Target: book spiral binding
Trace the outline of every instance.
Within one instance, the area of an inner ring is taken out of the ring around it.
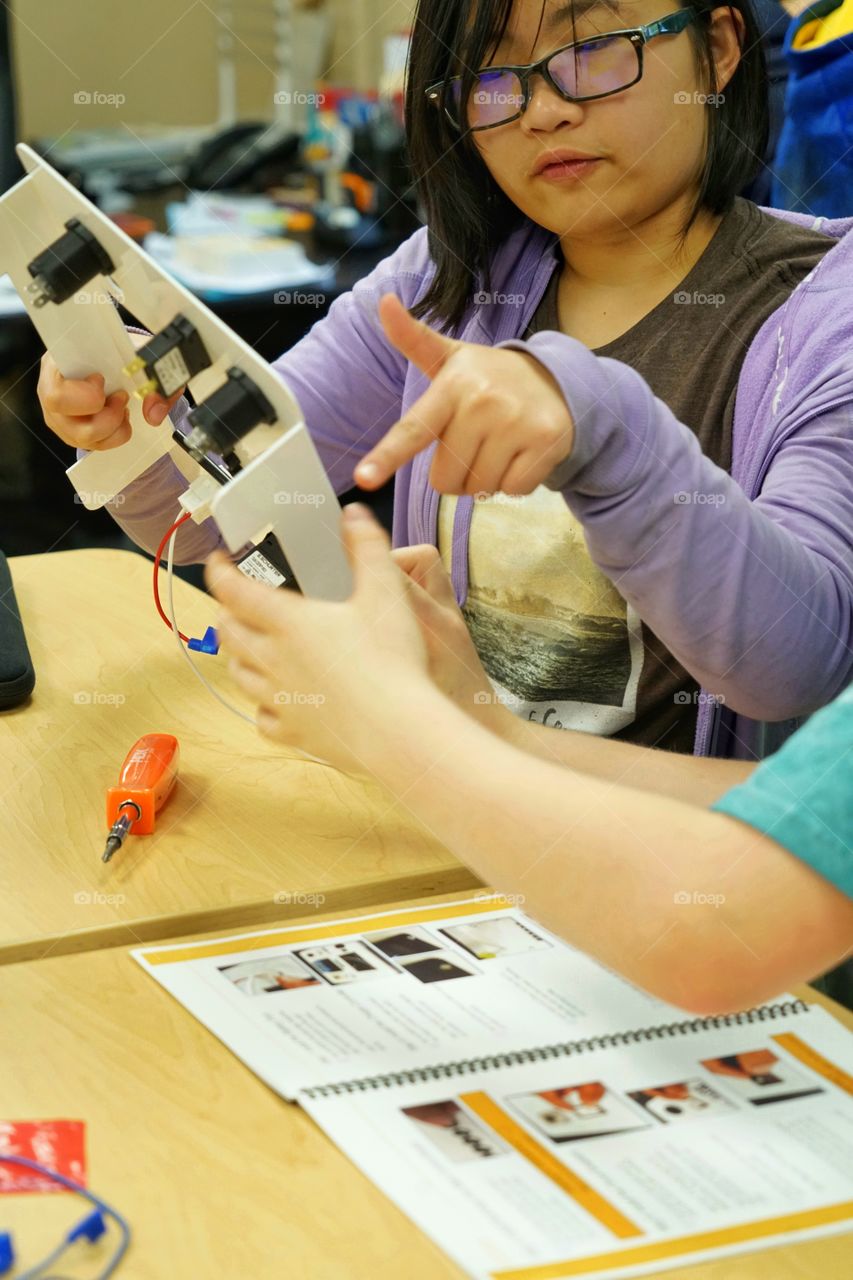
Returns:
[[[308,1098],[318,1098],[363,1092],[400,1085],[444,1080],[458,1076],[575,1055],[600,1049],[623,1047],[643,1042],[696,1033],[706,1030],[765,1022],[789,1015],[808,1012],[810,1006],[800,998],[730,1014],[701,1016],[676,1022],[589,1037],[531,1049],[523,1049],[374,1076],[306,1089],[301,1092]]]

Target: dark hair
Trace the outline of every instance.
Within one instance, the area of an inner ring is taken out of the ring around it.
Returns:
[[[409,156],[414,180],[427,221],[430,253],[436,269],[427,292],[413,311],[449,330],[460,322],[477,289],[490,289],[489,268],[494,251],[526,218],[496,184],[469,135],[457,133],[445,115],[425,98],[425,88],[455,74],[463,75],[462,96],[466,100],[476,69],[486,64],[504,35],[516,0],[419,0],[410,50],[406,94],[406,118]],[[740,11],[744,24],[741,60],[725,90],[723,103],[706,107],[707,148],[696,201],[681,234],[685,235],[701,210],[723,215],[760,167],[769,133],[768,82],[761,34],[749,0],[736,0],[726,7]],[[698,67],[710,95],[716,91],[709,31],[714,0],[686,0],[699,11],[699,20],[688,27]]]

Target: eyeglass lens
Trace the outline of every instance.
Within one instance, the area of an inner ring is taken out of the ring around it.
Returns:
[[[554,56],[547,65],[550,76],[561,91],[571,98],[591,98],[617,92],[635,82],[639,69],[637,48],[630,39],[623,35],[573,46]],[[467,108],[467,127],[477,129],[512,119],[521,113],[524,105],[524,93],[521,80],[515,72],[498,70],[481,72],[474,82]],[[453,81],[448,101],[450,113],[458,123],[462,123],[461,96],[461,81]]]

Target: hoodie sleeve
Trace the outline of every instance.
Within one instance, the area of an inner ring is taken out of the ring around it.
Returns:
[[[593,355],[584,345],[565,335],[547,331],[528,340],[502,344],[536,356],[562,388],[577,430],[573,452],[545,483],[562,492],[569,508],[582,523],[592,558],[693,677],[736,712],[758,720],[775,721],[808,715],[842,691],[853,675],[853,401],[830,409],[790,431],[775,451],[756,499],[750,500],[732,477],[703,454],[694,434],[652,392],[640,374],[621,362]]]
[[[349,292],[334,301],[327,316],[316,323],[300,342],[276,360],[272,365],[297,398],[307,426],[335,490],[341,494],[352,487],[354,466],[399,419],[408,363],[387,341],[378,316],[378,303],[385,292],[394,292],[410,308],[424,288],[430,270],[425,229],[420,229]],[[161,458],[106,507],[134,543],[153,553],[167,528],[179,513],[178,498],[188,484],[171,458]],[[176,538],[176,564],[199,562],[223,542],[213,520],[198,526],[188,521]],[[186,432],[187,401],[181,399],[170,415],[176,429]]]

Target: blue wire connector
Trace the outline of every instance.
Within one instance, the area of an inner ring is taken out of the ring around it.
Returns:
[[[66,1237],[69,1245],[79,1239],[84,1238],[93,1243],[105,1233],[108,1227],[100,1210],[95,1210],[86,1218],[81,1221]]]
[[[76,1241],[83,1239],[93,1243],[108,1231],[107,1219],[113,1221],[119,1230],[120,1237],[112,1255],[94,1280],[108,1280],[119,1266],[129,1247],[131,1231],[126,1219],[114,1208],[76,1181],[41,1163],[27,1157],[0,1154],[0,1163],[27,1169],[49,1179],[86,1200],[94,1207],[56,1246],[49,1255],[33,1266],[17,1273],[16,1280],[40,1280],[53,1271],[55,1264]],[[14,1260],[11,1236],[0,1231],[0,1277],[8,1271]]]
[[[191,650],[212,655],[217,655],[219,651],[219,643],[215,628],[210,625],[206,630],[202,639],[192,638],[188,641],[187,647]]]

